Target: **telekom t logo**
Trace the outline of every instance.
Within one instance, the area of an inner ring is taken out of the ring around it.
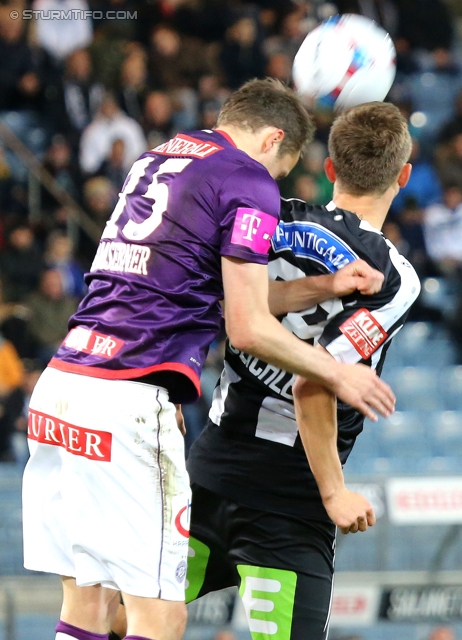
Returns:
[[[250,248],[253,252],[265,255],[268,253],[272,236],[275,230],[277,223],[277,218],[259,210],[248,208],[238,208],[236,214],[231,241],[232,244],[239,245]]]
[[[257,216],[253,214],[244,214],[242,217],[242,221],[241,228],[245,235],[242,237],[246,240],[252,241],[254,236],[255,236],[259,227],[261,223],[261,219]],[[264,240],[266,235],[268,235],[264,233]]]

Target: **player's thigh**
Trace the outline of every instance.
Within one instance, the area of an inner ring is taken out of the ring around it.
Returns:
[[[335,526],[325,523],[307,523],[295,518],[244,509],[236,510],[237,531],[233,541],[232,555],[241,579],[240,593],[247,616],[253,640],[307,640],[325,640],[327,634],[332,592],[335,539]],[[248,521],[242,528],[239,524],[240,519]]]
[[[59,511],[50,503],[57,513],[62,530],[66,536],[74,570],[62,574],[75,576],[79,585],[86,586],[99,583],[107,587],[119,589],[137,596],[183,600],[188,538],[189,482],[185,467],[183,439],[176,425],[174,406],[169,402],[165,391],[150,385],[121,381],[108,381],[51,370],[47,370],[48,395],[33,399],[30,409],[36,420],[31,427],[32,435],[45,450],[61,451],[62,465],[57,482]],[[31,566],[53,572],[54,566]]]
[[[192,487],[192,502],[187,576],[186,601],[189,602],[210,592],[238,584],[238,575],[234,566],[228,559],[227,533],[228,525],[226,518],[226,510],[227,500],[208,490],[193,483]]]

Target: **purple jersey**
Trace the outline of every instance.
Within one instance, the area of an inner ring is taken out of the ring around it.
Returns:
[[[226,135],[216,131],[198,131],[188,135],[182,134],[144,154],[135,162],[127,178],[114,211],[104,230],[90,273],[86,277],[89,290],[69,324],[70,332],[49,365],[62,370],[97,377],[115,379],[131,379],[162,371],[178,373],[194,384],[194,396],[199,392],[199,377],[210,344],[219,330],[223,292],[220,256],[228,256],[266,265],[270,241],[279,217],[280,201],[277,185],[263,166],[238,149]],[[186,397],[174,397],[178,403]]]

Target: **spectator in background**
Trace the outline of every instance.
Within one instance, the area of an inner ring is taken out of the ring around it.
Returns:
[[[424,216],[424,230],[426,250],[437,266],[442,274],[453,275],[462,264],[462,184],[449,184],[444,188],[442,201],[425,209]]]
[[[9,461],[14,460],[11,445],[11,438],[12,432],[11,425],[8,419],[6,408],[10,400],[11,396],[19,386],[23,383],[24,375],[24,370],[20,359],[13,345],[0,334],[0,462],[5,461]]]
[[[325,145],[318,141],[314,141],[308,147],[303,157],[296,166],[289,176],[280,181],[279,184],[282,196],[290,198],[294,196],[313,204],[320,204],[325,205],[332,199],[333,188],[326,175],[324,169],[324,162],[327,156],[327,149]]]
[[[105,175],[97,175],[86,180],[83,186],[83,207],[98,226],[100,233],[102,233],[108,220],[112,213],[117,200],[118,189]],[[85,272],[89,270],[93,261],[97,247],[97,242],[84,231],[83,229],[79,228],[74,239],[75,251],[76,259]],[[64,219],[68,215],[65,209],[61,209],[60,213]],[[66,224],[60,228],[66,231]]]
[[[448,121],[443,127],[440,133],[439,137],[438,142],[443,144],[448,142],[457,135],[462,133],[462,91],[457,96],[454,104],[454,108],[455,112],[453,118]]]
[[[253,78],[261,78],[265,76],[266,59],[262,49],[261,43],[258,38],[258,30],[255,21],[252,17],[242,16],[237,19],[228,29],[226,33],[226,38],[221,50],[219,59],[226,79],[226,83],[228,87],[234,90],[241,86],[245,82]]]
[[[10,302],[18,302],[23,300],[25,296],[36,288],[39,280],[39,276],[44,266],[42,256],[36,242],[34,232],[28,224],[21,224],[9,232],[7,249],[0,253],[0,275],[3,281],[5,301]]]
[[[147,57],[145,51],[140,47],[135,47],[123,62],[120,73],[120,88],[118,94],[118,102],[127,115],[140,123],[142,116],[146,97],[149,93],[148,78]]]
[[[126,172],[124,164],[125,150],[125,146],[124,141],[120,139],[116,139],[112,144],[109,156],[102,164],[95,174],[95,176],[101,176],[107,178],[113,186],[116,193],[120,192],[124,183],[126,176]]]
[[[23,366],[18,354],[12,343],[5,339],[3,335],[0,335],[0,396],[4,398],[10,394],[23,382],[24,374]]]
[[[213,71],[213,63],[209,48],[202,42],[196,38],[183,36],[172,25],[161,23],[154,28],[151,35],[148,52],[149,78],[153,88],[157,90],[169,90],[186,87],[196,88],[200,77],[206,73]]]
[[[148,142],[149,148],[153,148],[170,139],[174,133],[173,126],[173,108],[172,101],[168,93],[161,91],[153,91],[146,98],[142,124],[144,133]]]
[[[441,47],[433,50],[430,54],[425,54],[420,63],[421,70],[410,77],[408,85],[410,98],[415,110],[424,114],[426,124],[421,128],[420,139],[421,145],[425,149],[426,153],[430,154],[435,141],[445,123],[454,116],[456,98],[462,87],[462,77],[460,67],[449,49]]]
[[[409,245],[403,237],[402,234],[401,229],[398,223],[391,220],[386,220],[382,228],[382,232],[385,237],[390,240],[397,249],[400,254],[406,257],[410,256],[409,255],[410,249]]]
[[[209,129],[214,127],[215,125],[219,110],[229,94],[229,91],[221,85],[220,78],[214,74],[208,74],[201,77],[199,81],[197,94],[199,121],[198,127]]]
[[[454,31],[449,10],[443,0],[399,0],[399,17],[396,37],[405,41],[411,50],[423,50],[432,51],[438,48],[450,49],[453,42]]]
[[[317,202],[319,195],[316,183],[314,179],[311,175],[307,174],[300,174],[296,179],[294,185],[293,196],[302,200],[306,202],[313,203]]]
[[[204,74],[199,80],[197,93],[198,97],[199,109],[205,103],[212,101],[218,101],[222,106],[231,91],[222,85],[220,78],[217,74]]]
[[[8,425],[9,431],[11,435],[10,440],[10,448],[14,460],[24,466],[29,456],[27,440],[28,418],[29,401],[33,390],[43,368],[39,361],[35,360],[26,360],[23,362],[24,368],[24,375],[22,384],[13,391],[5,405],[5,420]]]
[[[208,102],[204,102],[201,106],[198,128],[203,129],[212,129],[215,127],[219,112],[221,107],[221,103],[216,100],[212,100]]]
[[[135,19],[133,15],[141,3],[140,0],[90,0],[91,8],[103,12],[102,22],[98,16],[94,18],[95,23],[101,23],[107,32],[113,37],[122,39],[126,41],[134,41],[136,38],[136,23],[138,19],[138,15]],[[114,15],[116,11],[116,20],[108,16]],[[106,11],[113,12],[107,15]]]
[[[70,194],[76,200],[79,196],[79,188],[80,177],[78,167],[73,164],[71,148],[66,138],[60,134],[56,134],[52,139],[51,143],[46,152],[43,163],[43,167],[50,173],[60,186]],[[49,212],[54,211],[60,204],[48,190],[42,187],[41,196],[41,202],[42,210]]]
[[[9,302],[5,300],[3,284],[0,279],[0,334],[13,345],[20,358],[31,358],[35,356],[35,344],[30,334],[28,327],[28,311],[23,303]]]
[[[291,60],[293,60],[310,27],[305,20],[305,12],[303,4],[300,4],[296,7],[292,6],[293,10],[283,17],[280,33],[272,37],[266,39],[263,46],[263,50],[268,58],[277,53],[283,53]]]
[[[416,270],[420,278],[435,275],[435,268],[427,253],[424,237],[423,220],[424,222],[424,212],[423,208],[419,207],[416,201],[413,197],[409,197],[404,206],[399,213],[396,220],[400,228],[403,242],[407,244],[408,248],[407,257]]]
[[[11,173],[11,169],[4,150],[3,146],[0,145],[0,211],[4,212],[9,211],[11,198],[11,193],[14,183]],[[3,243],[3,239],[2,235],[3,229],[1,229],[0,236],[0,247]]]
[[[24,302],[29,311],[30,325],[30,330],[37,343],[37,356],[42,363],[46,365],[68,332],[68,319],[76,310],[78,303],[75,297],[65,294],[60,272],[56,269],[47,269],[42,273],[38,290],[30,294]]]
[[[117,200],[117,193],[108,179],[100,176],[97,176],[86,181],[83,186],[84,206],[95,222],[99,223],[103,229],[112,212]]]
[[[412,141],[413,143],[412,152],[410,160],[413,168],[408,184],[399,192],[392,204],[391,211],[394,215],[402,210],[409,198],[413,198],[419,208],[423,208],[433,204],[441,200],[442,192],[441,184],[437,172],[431,163],[423,158],[420,152],[420,145],[418,139],[414,137]]]
[[[10,7],[0,7],[0,110],[26,109],[36,107],[41,93],[41,84],[33,58],[32,51],[25,38],[24,21],[11,19],[9,15]]]
[[[67,136],[71,141],[73,146],[77,148],[78,139],[84,130],[91,122],[101,105],[104,93],[103,85],[95,81],[93,75],[93,66],[89,51],[85,49],[77,49],[68,55],[65,61],[65,70],[60,81],[52,93],[49,101],[54,121],[51,123],[54,129]]]
[[[373,20],[380,25],[394,38],[397,30],[399,15],[395,0],[336,0],[334,4],[338,7],[338,12],[342,14],[348,13],[358,14]]]
[[[107,177],[97,176],[86,181],[83,186],[83,201],[84,207],[94,221],[99,226],[101,233],[104,229],[107,221],[112,213],[117,200],[117,191]],[[78,245],[78,257],[85,270],[89,270],[95,254],[97,246],[92,238],[88,237],[84,231],[80,229],[80,235]]]
[[[83,172],[90,174],[96,172],[104,161],[109,157],[113,142],[118,139],[122,140],[125,146],[124,161],[124,168],[127,173],[133,163],[148,147],[141,127],[136,121],[125,114],[119,107],[114,97],[110,93],[105,93],[101,106],[92,122],[83,133],[80,145],[80,165]]]
[[[73,245],[69,236],[62,231],[56,230],[51,232],[47,239],[46,248],[44,257],[47,269],[54,269],[60,273],[63,286],[63,290],[65,295],[80,299],[83,295],[86,289],[84,281],[84,274],[82,269],[78,262],[73,258]]]
[[[68,55],[77,49],[85,48],[91,43],[93,36],[92,20],[83,18],[83,12],[89,10],[89,6],[87,0],[34,0],[32,9],[44,12],[59,10],[67,13],[70,17],[66,19],[52,20],[40,16],[34,19],[37,43],[48,52],[57,64],[61,64]]]
[[[292,61],[285,52],[277,52],[270,55],[265,72],[267,76],[274,77],[287,84],[290,84],[292,69]]]
[[[115,22],[107,20],[95,25],[94,39],[89,46],[89,50],[92,58],[95,80],[103,84],[108,90],[117,91],[120,85],[120,70],[123,63],[127,56],[127,41],[117,33],[113,33],[109,27],[109,22]]]
[[[445,183],[451,183],[462,184],[462,132],[456,134],[446,142],[437,145],[435,152],[435,164],[441,181]]]

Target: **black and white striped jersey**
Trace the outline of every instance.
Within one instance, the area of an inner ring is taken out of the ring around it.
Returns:
[[[336,208],[332,202],[328,207],[310,206],[299,200],[283,200],[280,222],[272,241],[269,264],[270,279],[287,281],[310,275],[324,274],[335,271],[360,257],[385,275],[382,291],[372,296],[363,296],[358,291],[342,299],[332,299],[300,312],[287,314],[280,318],[281,323],[302,340],[323,346],[339,361],[350,363],[361,362],[374,368],[380,374],[391,339],[402,327],[410,307],[420,292],[420,283],[413,267],[379,231],[350,212]],[[215,392],[207,426],[190,451],[188,467],[192,481],[231,499],[260,508],[323,519],[327,518],[297,430],[291,392],[294,376],[236,349],[228,342],[222,375]],[[364,425],[362,415],[348,405],[338,403],[338,450],[343,465]]]

